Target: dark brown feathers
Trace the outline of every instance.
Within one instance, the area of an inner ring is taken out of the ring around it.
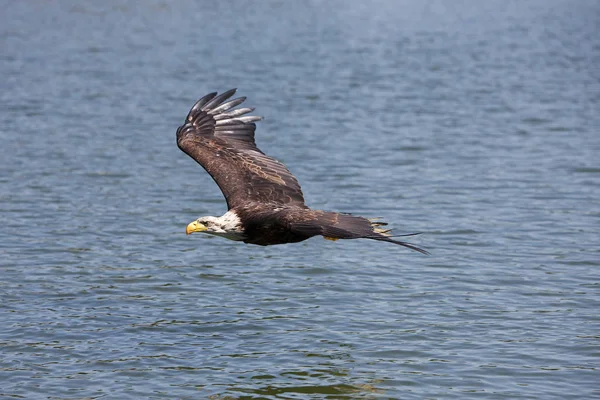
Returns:
[[[231,109],[245,101],[244,97],[227,101],[235,92],[234,88],[220,95],[212,93],[201,98],[191,109],[184,124],[177,131],[177,143],[179,148],[203,166],[216,182],[225,196],[229,209],[242,206],[251,202],[289,204],[305,207],[302,190],[297,180],[282,163],[264,154],[255,144],[254,135],[256,126],[254,122],[263,118],[256,116],[242,116],[254,110],[253,108]]]
[[[245,96],[229,100],[235,93],[235,88],[221,94],[211,93],[197,101],[188,114],[184,124],[177,129],[177,143],[179,148],[199,163],[213,178],[224,194],[228,207],[239,219],[243,230],[245,243],[268,245],[298,242],[320,234],[331,240],[365,238],[398,244],[423,253],[428,253],[415,245],[390,238],[389,231],[381,228],[385,223],[371,221],[362,217],[310,209],[305,205],[302,190],[297,180],[282,163],[264,154],[256,145],[254,137],[256,126],[254,122],[259,121],[262,117],[245,115],[255,110],[251,108],[235,108],[244,102]]]
[[[393,243],[418,251],[424,254],[429,254],[427,251],[407,242],[392,239],[389,230],[384,230],[378,227],[388,224],[381,222],[375,222],[363,217],[340,213],[315,210],[310,210],[312,213],[305,213],[307,218],[304,221],[299,219],[291,223],[291,228],[292,232],[309,234],[310,236],[321,235],[330,239],[350,239],[365,238]]]

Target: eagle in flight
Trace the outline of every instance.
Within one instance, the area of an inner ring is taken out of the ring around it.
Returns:
[[[300,185],[284,164],[264,154],[255,144],[255,122],[263,117],[246,115],[255,108],[235,108],[245,101],[245,96],[230,100],[237,90],[231,89],[219,95],[215,92],[205,96],[196,102],[189,112],[183,125],[177,129],[177,146],[196,161],[210,174],[221,190],[227,202],[228,210],[222,217],[201,217],[187,225],[186,233],[203,232],[237,241],[264,246],[299,242],[318,235],[331,240],[364,238],[398,244],[428,255],[426,250],[404,241],[393,239],[384,222],[343,213],[315,210],[306,206]]]

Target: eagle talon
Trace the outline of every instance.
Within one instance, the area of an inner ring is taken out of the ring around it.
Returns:
[[[391,236],[390,231],[391,233],[391,229],[386,229],[376,228],[376,227],[372,230],[376,233],[383,234],[381,235],[387,236]]]

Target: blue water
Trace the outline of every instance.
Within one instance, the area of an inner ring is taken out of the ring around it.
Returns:
[[[0,398],[53,399],[305,399],[539,399],[600,399],[600,34],[600,7],[596,1],[549,0],[465,2],[380,1],[234,2],[89,2],[3,1],[0,16],[0,356]],[[310,207],[386,218],[398,233],[424,232],[413,240],[433,253],[428,257],[397,246],[365,240],[331,242],[316,238],[297,244],[263,248],[198,234],[186,238],[185,225],[201,215],[223,215],[226,203],[210,177],[175,145],[175,132],[195,100],[206,93],[235,87],[263,119],[256,130],[260,149],[284,162],[299,179]]]

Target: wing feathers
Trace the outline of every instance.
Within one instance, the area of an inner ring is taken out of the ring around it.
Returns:
[[[235,118],[236,121],[240,121],[246,124],[262,120],[263,118],[259,116],[245,116],[243,117],[239,117]]]
[[[296,179],[282,163],[265,155],[256,147],[254,136],[256,126],[254,122],[261,120],[260,116],[245,115],[255,110],[249,107],[233,109],[245,101],[245,97],[229,100],[237,90],[231,89],[221,94],[211,93],[198,100],[191,109],[184,124],[177,131],[177,143],[182,150],[205,168],[222,190],[230,209],[237,206],[242,206],[250,202],[268,202],[278,204],[293,204],[305,209],[303,194]]]
[[[197,101],[191,109],[186,118],[186,120],[190,121],[191,123],[191,117],[207,103],[214,98],[217,94],[217,92],[213,92],[206,95]]]
[[[248,117],[239,117],[232,119],[216,121],[215,125],[218,127],[225,126],[229,127],[231,129],[248,129],[248,127],[253,125],[246,123],[241,119],[244,118],[255,118],[250,116]],[[262,118],[260,117],[255,117],[259,119],[253,119],[255,120],[259,120]]]
[[[219,106],[213,109],[208,111],[208,114],[212,115],[219,114],[232,108],[242,103],[246,100],[246,97],[239,97],[241,98],[234,99],[222,104]]]
[[[217,96],[212,99],[202,107],[202,110],[205,111],[210,110],[213,106],[221,104],[224,101],[231,97],[236,92],[235,88],[227,91]],[[244,98],[245,99],[241,101],[243,102],[246,99]]]
[[[225,113],[213,116],[216,121],[218,121],[224,119],[236,117],[253,111],[256,109],[252,107],[253,108],[242,108]]]

